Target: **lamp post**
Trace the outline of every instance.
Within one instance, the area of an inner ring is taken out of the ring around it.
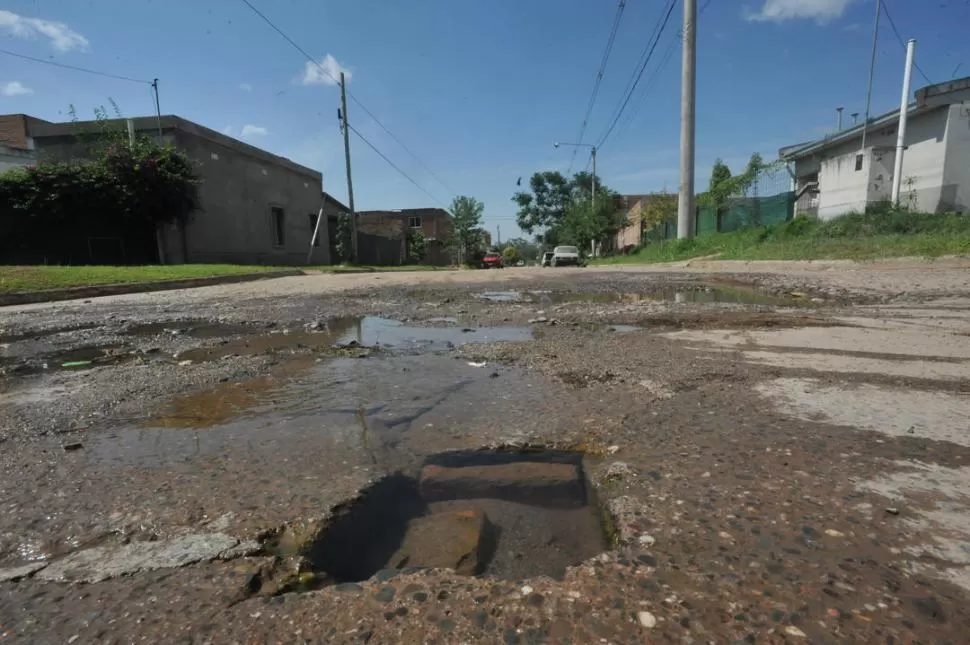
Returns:
[[[562,146],[581,147],[585,147],[590,149],[592,162],[592,179],[591,204],[594,211],[596,204],[596,156],[597,150],[596,145],[580,143],[555,142],[553,147],[558,148]],[[595,256],[596,252],[596,243],[593,239],[591,242],[591,256]]]

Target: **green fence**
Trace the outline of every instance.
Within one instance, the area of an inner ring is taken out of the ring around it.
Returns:
[[[726,207],[719,209],[712,207],[698,207],[695,216],[695,235],[731,232],[751,227],[771,225],[791,220],[794,213],[794,193],[789,191],[768,197],[756,197],[738,198],[730,200]],[[677,239],[677,221],[666,221],[642,233],[641,243],[645,244],[670,239]]]

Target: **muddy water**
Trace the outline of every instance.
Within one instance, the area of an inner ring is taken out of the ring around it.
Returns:
[[[546,306],[569,303],[617,303],[662,302],[687,303],[793,306],[800,304],[800,299],[781,297],[769,293],[748,288],[731,287],[720,285],[685,285],[683,286],[667,286],[638,293],[610,292],[515,291],[487,292],[477,295],[481,299],[492,302],[509,302],[528,303]]]

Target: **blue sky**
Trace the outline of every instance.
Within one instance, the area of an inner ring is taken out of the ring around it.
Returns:
[[[489,230],[501,226],[503,239],[517,233],[512,200],[516,179],[544,169],[567,170],[572,154],[551,144],[576,139],[617,4],[607,0],[250,0],[326,68],[350,72],[349,91],[433,171],[432,175],[352,101],[350,123],[443,205],[460,193],[484,200]],[[294,49],[239,0],[0,0],[0,48],[30,56],[140,79],[160,78],[162,113],[177,114],[322,171],[326,190],[346,199],[342,142],[336,121],[339,91]],[[773,159],[781,146],[823,135],[835,128],[835,106],[844,104],[846,113],[863,112],[875,0],[697,0],[703,9],[698,24],[697,172],[699,188],[705,187],[714,158],[722,157],[737,171],[754,151]],[[607,185],[625,194],[677,189],[680,50],[675,43],[682,13],[678,5],[641,82],[641,88],[599,153],[599,173]],[[83,117],[112,98],[127,117],[155,111],[149,86],[94,76],[0,55],[0,113],[22,112],[51,120],[65,119],[72,103]],[[934,83],[970,73],[970,0],[884,0],[904,39],[917,38],[917,62]],[[602,137],[647,39],[662,12],[665,0],[628,0],[585,139],[594,143]],[[438,205],[359,141],[353,140],[355,193],[358,209],[400,208]],[[905,52],[883,17],[872,102],[874,114],[897,106]],[[580,152],[576,165],[581,171],[587,155]],[[916,73],[914,89],[927,83]],[[673,55],[661,66],[669,46]]]

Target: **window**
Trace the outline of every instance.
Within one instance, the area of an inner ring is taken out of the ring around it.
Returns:
[[[855,171],[861,171],[863,167],[863,155],[861,154],[857,154],[855,160]]]
[[[422,228],[422,220],[420,216],[409,216],[408,221],[409,228],[416,229]]]
[[[315,230],[317,222],[318,216],[317,212],[308,214],[310,236],[313,240],[313,234]],[[320,235],[319,232],[317,237],[314,241],[314,246],[316,247],[320,246]]]
[[[271,207],[271,216],[272,238],[273,246],[284,246],[285,242],[285,221],[283,208],[278,207]]]

